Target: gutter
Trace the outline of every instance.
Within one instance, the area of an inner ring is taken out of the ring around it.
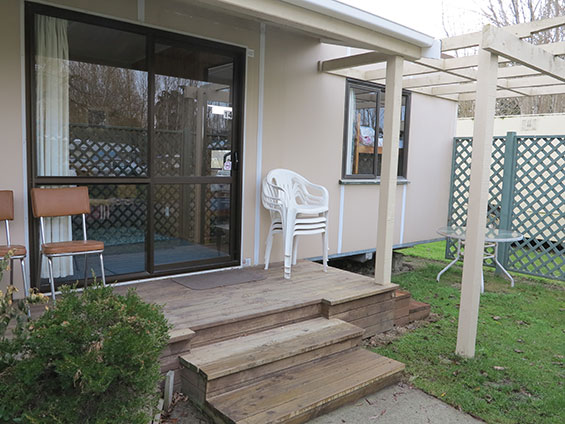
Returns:
[[[340,2],[336,0],[281,0],[281,1],[300,7],[356,25],[406,42],[422,48],[422,57],[435,58],[439,59],[441,56],[441,41],[430,36],[400,24]]]

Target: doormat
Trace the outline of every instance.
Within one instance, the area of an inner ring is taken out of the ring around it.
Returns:
[[[261,270],[253,270],[241,269],[239,270],[232,270],[194,275],[192,276],[174,278],[173,281],[186,287],[195,290],[203,290],[210,289],[263,280],[266,278],[266,274]]]

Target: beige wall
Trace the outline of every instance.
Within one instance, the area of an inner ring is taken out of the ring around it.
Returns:
[[[316,61],[345,55],[345,47],[324,45],[312,37],[267,25],[266,34],[261,178],[271,169],[278,167],[290,168],[327,187],[330,193],[330,254],[375,248],[376,215],[379,189],[377,185],[354,185],[340,186],[344,116],[345,80],[338,76],[317,73]],[[257,250],[262,263],[269,216],[260,205],[260,242],[255,245],[254,222],[256,203],[257,158],[260,38],[259,23],[209,10],[192,8],[185,2],[145,1],[145,22],[139,22],[136,0],[119,1],[53,0],[52,4],[220,41],[253,49],[254,57],[248,57],[245,96],[244,183],[242,237],[242,259],[253,258]],[[407,186],[399,186],[397,192],[397,217],[401,216],[402,194],[406,189],[406,204],[403,243],[435,237],[435,229],[446,221],[451,141],[454,131],[455,103],[413,94],[412,103]],[[25,238],[25,184],[22,97],[21,0],[4,0],[0,5],[0,32],[3,57],[0,63],[1,89],[0,107],[3,132],[0,174],[3,188],[12,188],[16,193],[16,219],[12,238],[22,242]],[[321,256],[321,242],[318,237],[309,237],[301,241],[300,257]],[[278,236],[273,251],[273,260],[281,260],[281,244]],[[342,244],[338,245],[338,231],[340,219],[343,223]],[[399,218],[396,222],[396,242],[399,242],[401,222]],[[344,214],[339,214],[340,198],[343,190]]]
[[[544,114],[540,115],[506,116],[496,117],[494,123],[494,136],[503,136],[508,132],[515,132],[519,135],[561,135],[565,134],[565,114]],[[457,120],[456,136],[461,137],[472,137],[474,119],[470,118],[462,118]]]
[[[0,180],[0,189],[14,191],[15,220],[10,225],[12,244],[25,244],[25,228],[24,213],[26,206],[25,173],[24,137],[22,102],[23,67],[22,62],[22,42],[20,32],[20,16],[21,2],[17,0],[3,0],[0,6],[0,50],[2,54],[0,61]],[[17,261],[14,273],[15,282],[22,292],[20,267]],[[0,290],[3,290],[9,280],[9,274],[6,272],[0,286]],[[0,243],[5,243],[3,224],[0,230]]]

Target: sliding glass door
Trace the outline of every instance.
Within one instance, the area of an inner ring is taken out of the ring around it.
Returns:
[[[105,271],[110,281],[239,264],[240,191],[239,152],[241,141],[241,120],[244,53],[243,49],[39,5],[27,4],[27,29],[30,156],[30,186],[51,186],[88,185],[91,199],[91,212],[87,220],[89,238],[105,242]],[[55,268],[59,281],[76,281],[93,272],[100,275],[96,262],[58,260]],[[48,223],[49,240],[57,241],[79,236],[80,220],[57,218]],[[31,236],[35,268],[39,270],[37,237]],[[37,224],[32,224],[32,235],[37,233]]]

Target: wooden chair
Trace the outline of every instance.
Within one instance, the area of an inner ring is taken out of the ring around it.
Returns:
[[[103,285],[107,284],[105,278],[103,257],[104,243],[100,241],[88,240],[86,228],[86,214],[90,212],[90,205],[87,187],[72,187],[68,188],[33,188],[31,194],[33,213],[40,221],[41,255],[47,259],[49,268],[49,279],[51,287],[51,296],[55,302],[55,290],[52,258],[57,257],[84,255],[93,254],[99,254]],[[83,240],[73,241],[62,241],[46,243],[45,236],[44,218],[49,217],[71,216],[73,215],[82,215]]]
[[[9,225],[9,221],[14,220],[14,213],[13,192],[8,190],[0,190],[0,220],[5,222],[6,245],[0,245],[0,257],[5,257],[9,252],[13,253],[10,259],[10,284],[13,284],[13,260],[20,260],[22,275],[24,286],[24,293],[27,298],[29,295],[29,285],[25,269],[25,261],[27,254],[26,246],[20,245],[15,245],[11,244],[11,239]]]

